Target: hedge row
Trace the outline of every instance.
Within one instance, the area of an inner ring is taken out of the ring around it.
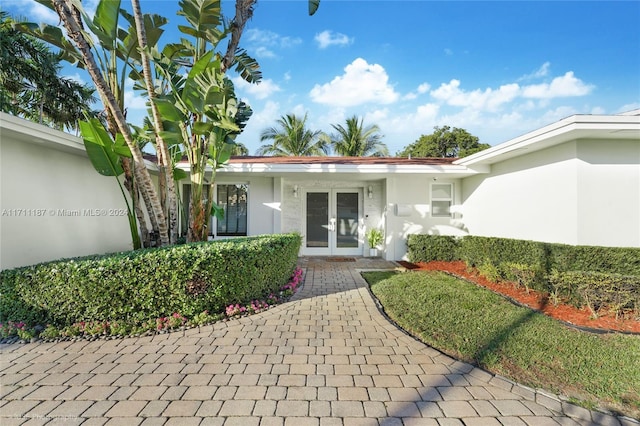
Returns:
[[[193,316],[207,310],[220,313],[230,303],[245,303],[276,291],[287,282],[296,265],[301,238],[296,234],[254,237],[190,244],[51,262],[0,272],[0,321],[22,321],[32,324],[51,324],[66,326],[78,321],[121,321],[140,322],[178,312],[186,316]]]
[[[543,291],[581,306],[590,307],[594,313],[600,309],[611,309],[618,313],[628,309],[640,314],[640,249],[592,246],[577,246],[500,238],[472,236],[458,237],[437,235],[410,235],[408,239],[408,256],[411,262],[417,262],[462,260],[471,267],[477,267],[481,274],[494,281],[510,281],[525,287]]]
[[[505,262],[515,262],[537,267],[548,273],[553,270],[562,271],[590,271],[640,276],[640,248],[603,247],[599,246],[579,246],[500,238],[472,236],[466,236],[461,239],[457,256],[470,265],[476,266],[489,261],[495,265]]]

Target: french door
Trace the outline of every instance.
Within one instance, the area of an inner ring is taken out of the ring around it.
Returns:
[[[363,247],[361,232],[362,212],[362,198],[361,191],[357,189],[335,189],[333,190],[308,190],[305,194],[305,243],[304,252],[308,255],[362,255]]]

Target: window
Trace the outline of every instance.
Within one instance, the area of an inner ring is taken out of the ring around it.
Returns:
[[[224,219],[217,219],[217,235],[224,236],[247,236],[247,193],[248,185],[244,184],[219,184],[217,187],[217,204],[224,209]]]
[[[431,183],[431,217],[451,217],[451,208],[453,201],[453,184],[449,183]]]
[[[244,184],[221,184],[216,186],[216,196],[217,204],[224,209],[224,219],[217,221],[216,235],[227,236],[247,236],[247,195],[248,185]],[[181,227],[183,236],[186,236],[189,219],[189,210],[191,194],[191,185],[185,184],[183,187],[183,203]],[[213,227],[217,220],[212,216],[209,223],[208,232],[210,236],[213,235]],[[209,186],[205,184],[204,191],[206,195]]]

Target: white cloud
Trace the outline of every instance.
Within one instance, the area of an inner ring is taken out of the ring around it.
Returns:
[[[268,48],[264,46],[257,46],[253,51],[256,57],[259,58],[274,58],[277,56],[276,55],[273,51]]]
[[[13,18],[19,21],[24,20],[39,23],[45,23],[56,26],[59,24],[60,20],[58,16],[54,11],[43,5],[34,1],[28,2],[24,0],[2,0],[3,9],[11,9],[16,11],[11,13]]]
[[[634,102],[632,103],[626,104],[622,106],[615,111],[615,113],[622,113],[632,111],[639,109],[640,109],[640,103],[638,102]]]
[[[526,86],[523,87],[523,97],[527,98],[546,99],[550,99],[560,97],[566,97],[583,96],[589,94],[595,86],[586,84],[580,79],[575,77],[573,72],[569,71],[563,76],[554,78],[550,83],[544,83]]]
[[[341,46],[345,46],[353,43],[353,39],[344,34],[340,33],[335,33],[329,30],[322,31],[324,32],[316,34],[314,39],[318,45],[320,49],[324,49],[330,46],[334,45]]]
[[[549,74],[550,66],[550,62],[546,61],[540,68],[533,72],[529,74],[527,74],[518,79],[520,81],[526,80],[539,79],[548,75]]]
[[[75,72],[77,73],[65,75],[61,76],[68,79],[69,79],[79,84],[83,85],[87,84],[87,81],[81,77],[79,73]]]
[[[417,91],[419,92],[417,93],[423,94],[429,91],[431,87],[428,83],[423,83],[419,85]]]
[[[148,99],[146,91],[133,91],[134,82],[130,79],[125,80],[124,103],[125,109],[130,110],[146,110],[147,108],[146,104]],[[140,122],[141,125],[141,119]]]
[[[447,56],[451,56],[453,55],[453,51],[449,48],[445,48],[444,51],[445,55]]]
[[[389,78],[384,68],[377,64],[368,64],[363,58],[358,58],[344,68],[344,74],[336,77],[330,82],[322,85],[315,85],[309,94],[314,102],[328,105],[345,107],[359,105],[367,103],[389,104],[399,100],[399,95],[388,82]]]
[[[504,104],[512,101],[518,96],[520,87],[515,83],[503,85],[496,90],[488,88],[483,91],[481,89],[477,89],[470,92],[466,92],[460,89],[460,80],[453,79],[448,83],[444,83],[438,88],[430,92],[431,96],[452,106],[466,107],[470,107],[474,109],[482,109],[495,110]]]
[[[416,112],[415,117],[418,122],[429,121],[434,121],[438,115],[440,107],[437,104],[429,103],[427,104],[421,105],[417,108]]]
[[[271,31],[256,29],[250,29],[245,32],[243,38],[249,47],[247,50],[252,54],[260,58],[274,58],[278,55],[273,51],[276,49],[286,49],[301,44],[302,40],[298,38],[283,36]]]
[[[266,79],[262,80],[259,84],[253,84],[247,82],[239,76],[232,78],[236,90],[243,92],[256,97],[258,99],[265,99],[269,97],[275,93],[282,89],[271,79]]]
[[[419,94],[423,94],[426,93],[430,90],[431,86],[427,83],[423,83],[419,85],[417,89],[417,93],[414,92],[410,92],[403,97],[403,100],[412,100],[417,98]]]
[[[303,118],[308,112],[307,108],[303,105],[301,104],[297,104],[287,113],[289,113],[301,118]]]

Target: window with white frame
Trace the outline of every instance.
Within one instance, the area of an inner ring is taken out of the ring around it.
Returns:
[[[453,203],[453,183],[431,183],[431,217],[451,217],[451,207]]]
[[[244,184],[217,184],[217,203],[224,211],[224,217],[217,220],[217,235],[224,236],[247,236],[247,199],[248,185]]]
[[[217,184],[215,189],[217,204],[224,210],[224,219],[218,219],[211,217],[209,223],[209,235],[214,235],[212,231],[215,225],[216,231],[216,235],[225,236],[247,236],[247,200],[248,184]],[[182,234],[184,237],[187,233],[187,228],[189,220],[189,210],[191,194],[191,185],[185,184],[183,187]],[[205,195],[208,191],[208,185],[205,185],[204,190]]]

